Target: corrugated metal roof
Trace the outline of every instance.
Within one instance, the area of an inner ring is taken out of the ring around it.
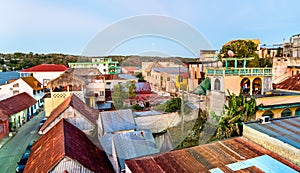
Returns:
[[[21,93],[0,101],[0,108],[5,111],[12,115],[13,114],[15,114],[21,111],[25,110],[35,104],[37,101],[27,93],[26,92],[22,92],[24,93]]]
[[[144,156],[155,154],[159,152],[159,148],[156,145],[154,138],[153,138],[151,130],[141,130],[139,131],[129,132],[117,134],[113,136],[113,141],[117,156],[119,160],[119,164],[123,170],[125,166],[124,160]]]
[[[71,159],[77,163],[94,172],[114,172],[111,164],[104,151],[100,150],[96,145],[91,142],[85,134],[66,120],[62,119],[53,127],[45,134],[38,139],[34,144],[26,165],[24,172],[37,172],[35,173],[47,172],[53,169],[56,165],[62,161],[62,159],[67,157]]]
[[[101,116],[104,132],[109,133],[126,130],[132,130],[137,128],[133,117],[132,110],[130,109],[125,109],[127,110],[108,111],[104,112],[100,112],[100,118]]]
[[[300,91],[300,74],[297,74],[293,76],[275,85],[276,90],[277,89],[292,90],[296,91]]]
[[[136,172],[140,173],[161,172],[232,172],[236,171],[241,172],[275,172],[279,171],[284,172],[300,172],[300,167],[270,151],[243,137],[231,139],[185,149],[172,151],[162,154],[126,160],[126,164],[130,171],[134,173]]]
[[[138,82],[136,83],[135,84],[135,88],[136,86],[135,92],[138,93],[151,93],[152,91],[151,92],[151,87],[149,82]]]
[[[57,121],[57,118],[70,106],[72,107],[76,110],[88,120],[89,120],[89,122],[96,126],[96,122],[99,115],[99,111],[97,110],[92,109],[88,106],[79,98],[74,94],[73,94],[67,98],[58,106],[52,111],[49,117],[44,124],[40,130],[41,132],[45,130],[49,125],[55,121]]]
[[[266,134],[281,141],[289,144],[299,149],[300,149],[300,118],[299,116],[297,117],[290,117],[286,118],[274,119],[270,123],[266,124],[262,124],[258,122],[255,122],[247,123],[244,125]]]
[[[160,68],[153,68],[154,71],[158,72],[162,72],[170,74],[179,74],[188,72],[188,69],[185,67],[164,67]]]

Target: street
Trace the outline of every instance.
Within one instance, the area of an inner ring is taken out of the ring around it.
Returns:
[[[39,124],[40,120],[44,117],[44,111],[42,111],[19,129],[15,136],[12,137],[0,150],[0,172],[3,173],[11,173],[15,172],[16,167],[19,160],[25,151],[26,148],[29,143],[34,140],[35,141],[40,137],[37,133],[38,127],[39,129]]]

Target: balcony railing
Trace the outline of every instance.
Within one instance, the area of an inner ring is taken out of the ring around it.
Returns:
[[[272,68],[226,68],[207,68],[206,72],[207,74],[207,75],[232,76],[268,76],[272,76]]]

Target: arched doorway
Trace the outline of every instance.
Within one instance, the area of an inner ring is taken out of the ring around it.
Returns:
[[[300,108],[297,108],[295,112],[295,116],[300,116]]]
[[[262,94],[262,80],[260,78],[256,78],[253,80],[252,89],[252,94]]]
[[[271,118],[275,117],[274,116],[273,112],[269,110],[269,111],[264,112],[262,116],[264,117],[265,116],[269,116]]]
[[[241,85],[241,89],[244,94],[250,94],[250,85],[251,87],[250,83],[251,84],[249,79],[247,78],[243,78],[240,85]]]
[[[285,117],[293,115],[292,114],[292,113],[290,109],[285,109],[283,112],[282,110],[281,117]]]
[[[220,85],[220,80],[219,79],[215,79],[214,84],[214,90],[218,90],[219,91],[221,87],[220,88],[221,83]]]

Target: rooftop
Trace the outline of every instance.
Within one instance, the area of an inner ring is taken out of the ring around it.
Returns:
[[[300,74],[297,74],[293,76],[275,85],[275,88],[278,89],[287,90],[300,91]]]
[[[6,99],[0,101],[0,109],[4,110],[11,115],[11,114],[15,114],[24,110],[35,104],[37,101],[27,93],[25,92],[18,94]]]
[[[262,124],[258,122],[253,122],[245,123],[245,126],[250,127],[256,130],[268,135],[281,141],[297,148],[300,149],[300,117],[298,116],[292,116],[294,117],[289,117],[274,119],[270,123],[266,124]]]
[[[51,64],[42,64],[26,69],[24,69],[20,71],[21,73],[23,72],[27,73],[25,72],[63,72],[67,70],[67,67],[63,65]]]
[[[157,72],[161,72],[171,74],[179,74],[179,73],[181,74],[189,71],[188,70],[186,67],[179,66],[177,67],[166,67],[158,68],[156,67],[152,69]]]
[[[100,116],[102,123],[104,131],[108,133],[113,133],[119,131],[125,130],[129,130],[136,129],[136,125],[134,120],[133,117],[132,110],[130,109],[126,109],[124,110],[108,111],[104,112],[100,112]]]
[[[228,140],[216,142],[209,144],[169,152],[162,154],[155,155],[133,159],[124,161],[132,173],[139,172],[139,173],[156,172],[211,172],[215,173],[232,172],[236,171],[241,172],[300,172],[300,167],[270,151],[243,137],[239,137]]]
[[[114,172],[111,164],[107,157],[105,152],[96,147],[88,138],[84,133],[70,123],[63,119],[62,119],[50,130],[36,141],[32,147],[31,152],[29,157],[25,168],[25,172],[34,172],[38,173],[43,172],[47,172],[53,169],[62,159],[67,157],[73,160],[91,171],[96,172]],[[68,170],[68,166],[64,166],[62,171]]]
[[[40,90],[42,89],[41,86],[42,85],[37,79],[32,76],[28,76],[30,77],[22,77],[21,79],[27,83],[33,90]]]
[[[52,111],[49,117],[44,124],[40,130],[42,131],[49,125],[54,121],[70,106],[72,107],[85,117],[91,123],[95,125],[99,115],[99,111],[97,110],[92,109],[88,106],[79,98],[74,94],[73,94],[67,98],[59,105]]]

